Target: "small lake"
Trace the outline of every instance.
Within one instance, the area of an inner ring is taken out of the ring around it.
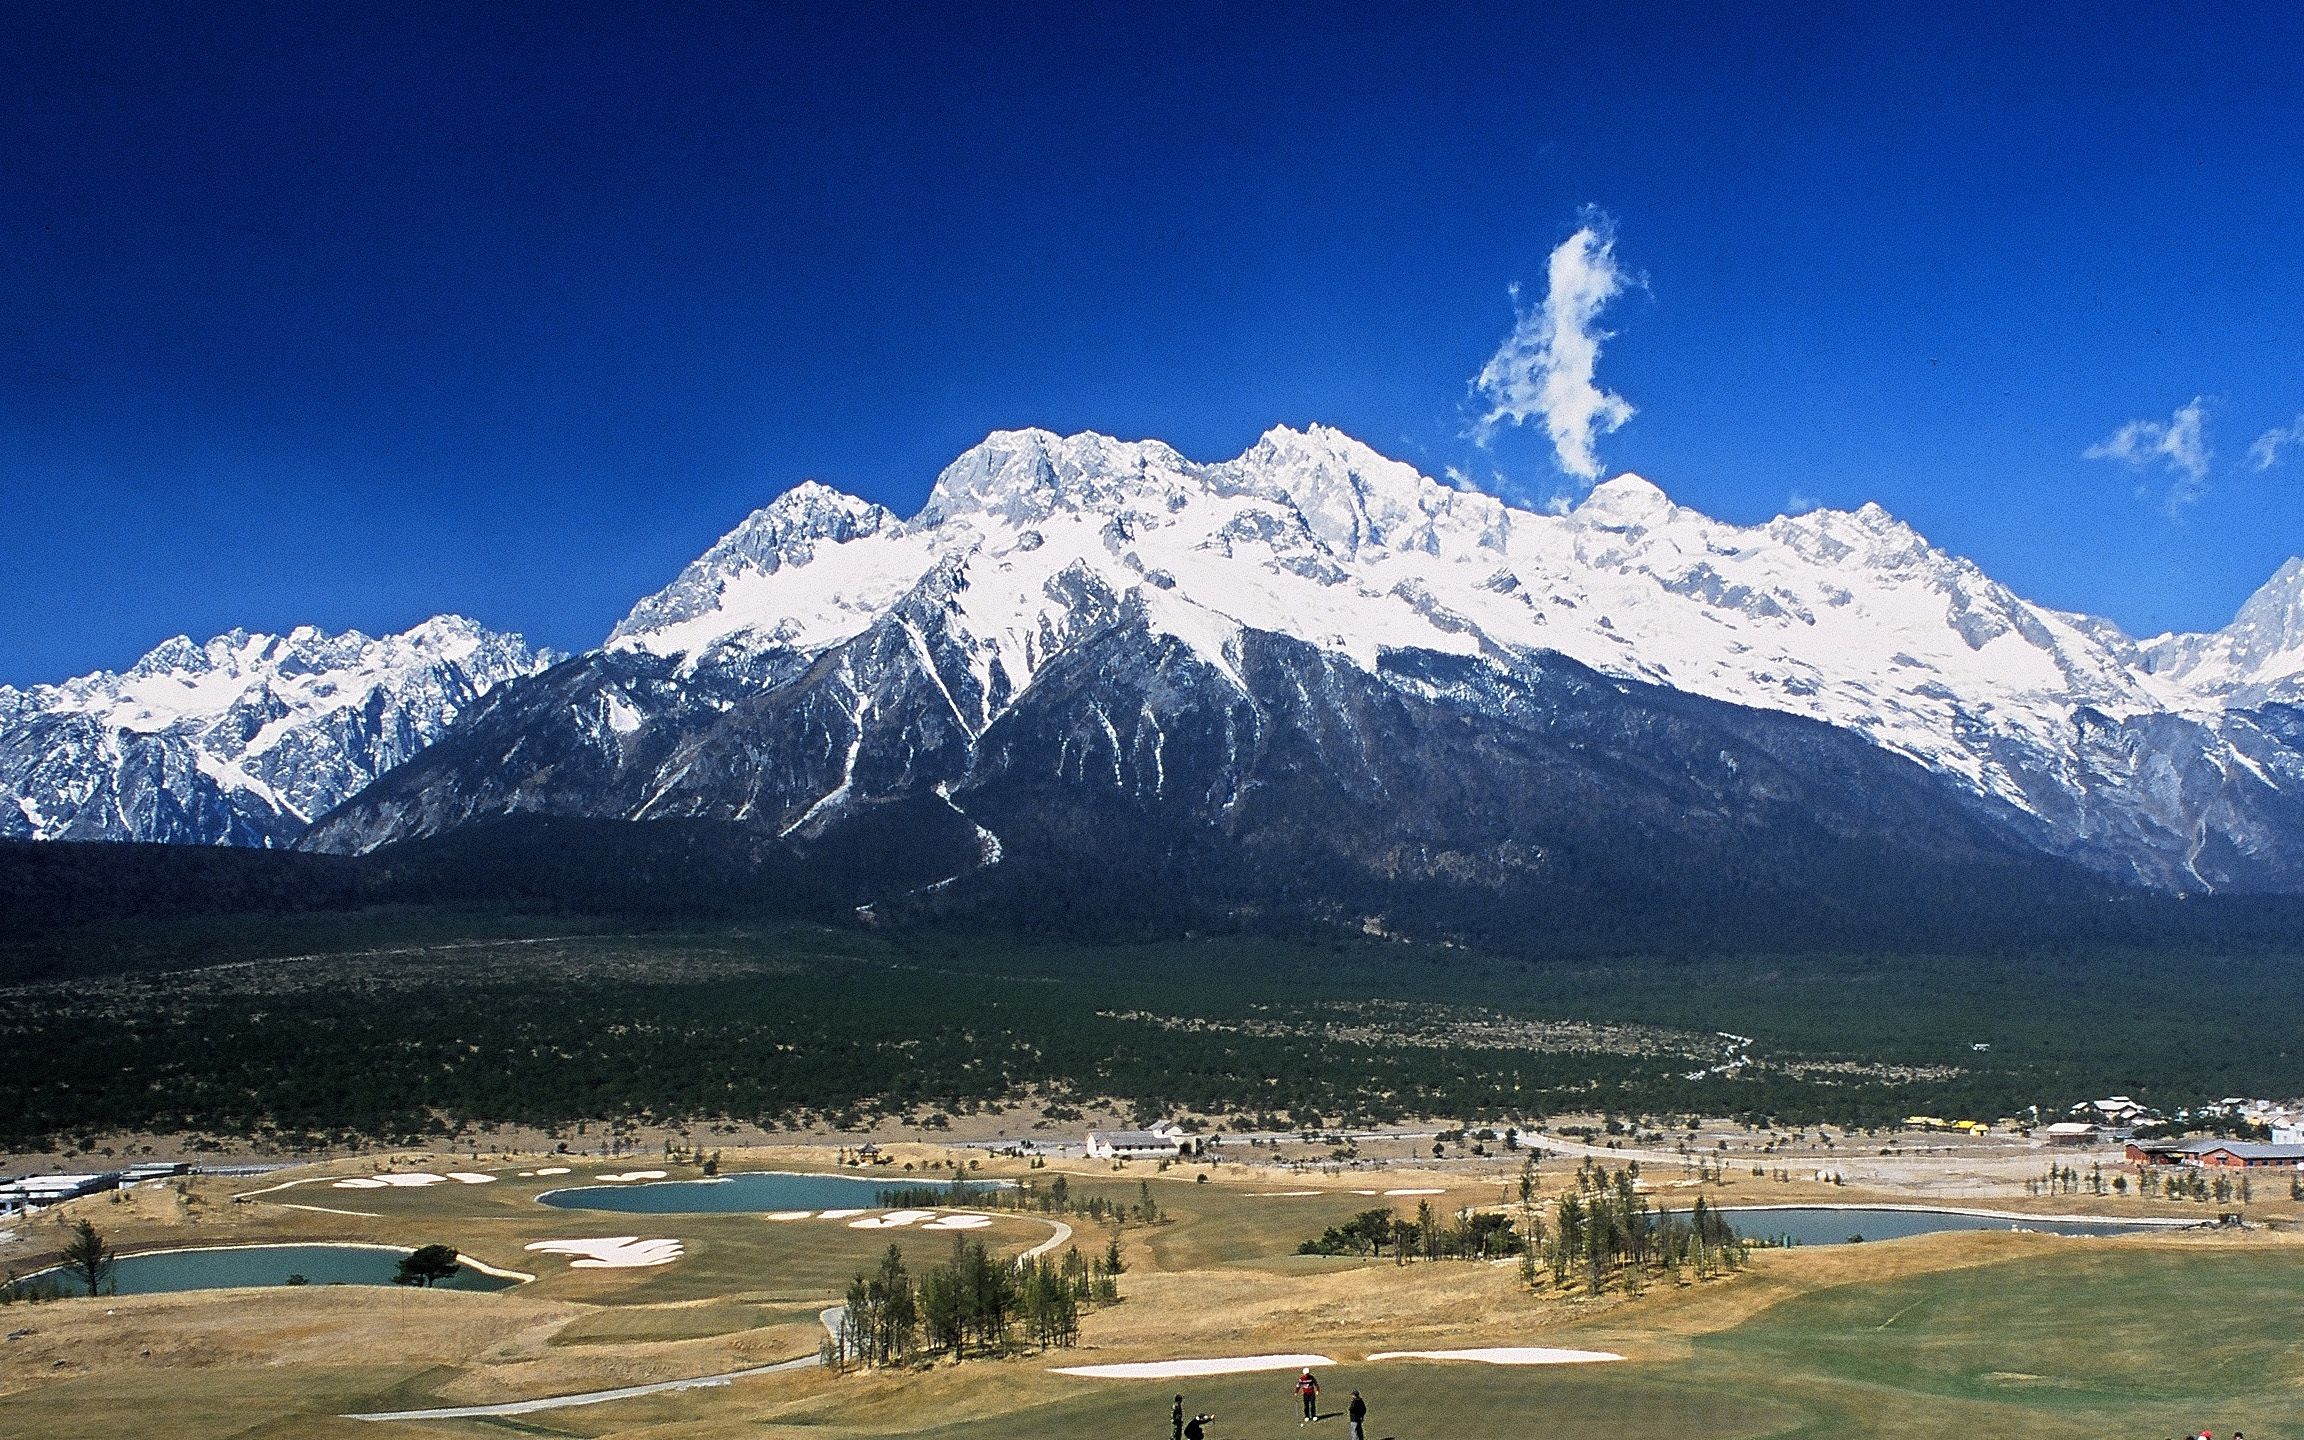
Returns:
[[[1747,1241],[1782,1241],[1788,1237],[1796,1245],[1833,1245],[1846,1243],[1859,1236],[1865,1241],[1881,1241],[1934,1232],[2013,1229],[2070,1236],[2105,1236],[2132,1233],[2157,1227],[2134,1222],[2078,1220],[2049,1217],[1992,1217],[1931,1210],[1864,1209],[1828,1209],[1805,1207],[1722,1208],[1719,1212]]]
[[[305,1244],[299,1245],[223,1247],[126,1255],[117,1260],[113,1280],[118,1295],[153,1294],[209,1289],[283,1286],[291,1275],[301,1275],[309,1285],[388,1285],[405,1250],[343,1245]],[[434,1288],[494,1292],[520,1283],[513,1278],[488,1274],[468,1264]],[[26,1279],[57,1279],[68,1296],[85,1292],[69,1278],[52,1269]]]
[[[950,1197],[957,1182],[901,1175],[864,1177],[782,1172],[751,1172],[708,1179],[583,1186],[547,1191],[537,1197],[542,1204],[560,1208],[647,1214],[739,1213],[805,1210],[885,1208],[888,1191],[931,1192]],[[998,1186],[993,1182],[966,1182],[966,1188],[980,1193]]]

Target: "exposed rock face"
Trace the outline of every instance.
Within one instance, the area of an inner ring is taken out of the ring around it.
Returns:
[[[1013,884],[1035,864],[1089,866],[1118,854],[1197,857],[1196,884],[1298,875],[1333,892],[1356,881],[1508,888],[1528,876],[1652,863],[1819,875],[1852,854],[1959,864],[2053,857],[2155,889],[2304,889],[2304,713],[2291,707],[2304,666],[2303,567],[2291,564],[2225,633],[2133,642],[2107,622],[2036,607],[1873,506],[1732,526],[1684,509],[1633,475],[1606,482],[1567,515],[1536,514],[1439,484],[1333,430],[1274,430],[1237,459],[1201,465],[1156,442],[1003,431],[952,463],[912,521],[811,483],[760,510],[619,625],[605,648],[489,697],[441,743],[314,827],[308,845],[354,851],[508,812],[720,820],[767,828],[802,843],[901,814],[950,852],[952,886]]]
[[[160,645],[123,674],[101,672],[24,692],[0,686],[0,837],[278,846],[296,838],[308,824],[437,739],[471,702],[506,680],[533,672],[543,661],[516,636],[494,634],[460,617],[445,616],[379,640],[352,631],[332,636],[307,626],[281,636],[234,631],[200,645],[181,635]]]

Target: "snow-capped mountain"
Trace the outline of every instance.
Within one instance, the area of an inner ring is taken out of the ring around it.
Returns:
[[[236,630],[198,645],[183,635],[161,644],[124,673],[101,672],[23,691],[0,685],[0,837],[273,845],[288,843],[317,818],[434,741],[469,704],[504,681],[536,671],[545,661],[517,636],[493,633],[457,616],[442,616],[382,639],[301,627],[282,637]]]
[[[1198,464],[1157,442],[1002,431],[950,464],[911,521],[819,485],[801,485],[755,514],[619,625],[606,647],[483,705],[444,742],[316,827],[310,845],[355,850],[510,812],[721,820],[771,828],[802,844],[903,813],[914,837],[941,834],[954,885],[1036,852],[1052,863],[1162,836],[1148,855],[1207,849],[1210,865],[1497,886],[1622,854],[1697,867],[1922,855],[1949,864],[2045,854],[2159,889],[2304,887],[2304,713],[2288,707],[2304,670],[2303,567],[2291,562],[2226,632],[2134,642],[2108,622],[2034,606],[1873,506],[1732,526],[1681,507],[1634,475],[1609,480],[1566,515],[1539,514],[1435,482],[1334,430],[1273,430],[1235,460]]]

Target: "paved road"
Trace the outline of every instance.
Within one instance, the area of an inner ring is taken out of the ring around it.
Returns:
[[[374,1422],[515,1416],[682,1390],[722,1386],[737,1380],[813,1367],[819,1364],[818,1356],[810,1355],[781,1362],[717,1374],[591,1392],[498,1404],[349,1414],[340,1418]]]
[[[1019,1259],[1026,1262],[1036,1260],[1042,1256],[1051,1253],[1071,1240],[1074,1233],[1071,1225],[1060,1221],[1048,1220],[1055,1232],[1052,1238],[1024,1252]]]

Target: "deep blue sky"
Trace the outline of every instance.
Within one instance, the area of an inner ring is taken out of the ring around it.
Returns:
[[[0,0],[0,676],[19,684],[125,663],[166,635],[310,623],[384,631],[450,609],[567,649],[585,646],[750,509],[809,475],[910,511],[941,464],[991,429],[1029,424],[1163,438],[1203,459],[1231,455],[1274,422],[1328,421],[1425,468],[1501,469],[1523,495],[1562,485],[1538,433],[1472,446],[1465,385],[1513,323],[1507,284],[1541,295],[1545,257],[1592,204],[1616,219],[1619,259],[1649,282],[1611,307],[1599,380],[1640,408],[1600,454],[1724,518],[1764,519],[1797,494],[1840,505],[1875,499],[2036,599],[2110,615],[2135,631],[2217,625],[2304,537],[2304,453],[2265,473],[2244,463],[2251,438],[2304,412],[2304,8],[2134,5],[1895,7],[1823,23],[1817,6],[1478,8],[1352,22],[1336,6],[1005,10],[926,6],[802,21],[781,6],[337,5],[121,7]],[[2081,454],[2130,419],[2159,419],[2202,394],[2215,457],[2202,499],[2170,517],[2167,481]]]

